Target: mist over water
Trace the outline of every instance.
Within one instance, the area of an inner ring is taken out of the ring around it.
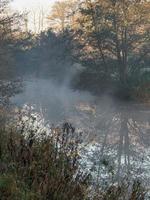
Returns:
[[[24,87],[23,92],[19,94],[12,98],[12,102],[20,106],[22,106],[25,104],[35,106],[36,110],[42,109],[45,116],[50,122],[54,123],[58,123],[63,120],[63,121],[68,120],[72,117],[71,116],[75,115],[76,110],[76,106],[83,102],[86,103],[92,104],[93,101],[94,103],[94,98],[90,93],[86,92],[74,91],[66,84],[61,84],[61,85],[49,79],[31,78],[33,79],[28,79],[24,81]]]
[[[33,106],[37,111],[41,113],[44,118],[50,122],[48,123],[57,125],[64,122],[70,122],[74,127],[83,131],[85,140],[91,141],[90,147],[88,147],[88,150],[93,148],[90,152],[91,160],[95,159],[94,163],[98,162],[99,159],[106,158],[113,161],[117,167],[115,167],[117,176],[121,177],[124,172],[130,171],[131,178],[136,171],[137,176],[149,184],[149,171],[150,169],[148,165],[150,157],[149,143],[150,139],[150,116],[149,107],[141,106],[135,104],[124,102],[119,102],[114,99],[110,95],[106,94],[100,97],[97,97],[87,92],[79,91],[75,91],[69,86],[70,81],[67,81],[62,84],[56,82],[51,79],[38,78],[24,79],[24,91],[12,98],[12,103],[21,106],[26,105]]]
[[[12,98],[12,103],[22,107],[24,105],[34,106],[37,111],[41,112],[44,117],[52,123],[57,124],[64,121],[69,121],[78,126],[89,129],[92,127],[94,131],[100,133],[104,126],[108,127],[108,123],[111,119],[113,121],[120,119],[121,115],[126,115],[127,119],[132,119],[140,123],[149,123],[150,115],[150,111],[148,106],[135,104],[124,102],[120,102],[113,98],[111,95],[105,94],[99,97],[98,96],[94,96],[90,93],[85,91],[73,90],[70,86],[70,81],[71,79],[61,83],[56,82],[52,79],[40,78],[25,78],[23,92],[18,94]]]

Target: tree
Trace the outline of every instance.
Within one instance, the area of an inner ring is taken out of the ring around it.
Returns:
[[[99,69],[105,80],[115,79],[120,82],[123,87],[125,88],[129,87],[131,74],[132,76],[136,70],[140,73],[139,69],[145,65],[145,59],[147,56],[149,51],[144,46],[149,44],[149,11],[150,5],[149,1],[145,0],[136,0],[132,1],[128,0],[121,1],[111,0],[103,1],[105,0],[87,0],[83,2],[80,10],[81,16],[79,22],[82,26],[78,32],[79,41],[82,46],[82,50],[76,56],[80,56],[80,60],[85,62],[86,65],[90,65],[99,66]]]
[[[17,13],[11,13],[9,7],[9,1],[5,0],[1,0],[3,1],[0,1],[0,78],[3,79],[12,77],[12,73],[14,72],[15,59],[14,61],[13,51],[15,46],[15,41],[18,36],[18,32],[19,20],[18,22],[19,17]]]
[[[73,0],[69,1],[70,0],[66,0],[62,1],[56,1],[56,2],[52,8],[51,14],[48,17],[49,23],[51,28],[52,27],[56,32],[60,32],[63,31],[67,28],[73,28],[75,27],[77,23],[76,22],[76,11],[78,7],[79,2],[77,0]]]

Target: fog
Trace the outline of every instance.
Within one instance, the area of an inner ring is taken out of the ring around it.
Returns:
[[[121,177],[120,173],[124,173],[128,169],[132,175],[132,171],[134,168],[134,176],[135,171],[141,179],[146,180],[145,183],[149,180],[148,172],[149,168],[147,165],[149,157],[149,137],[150,129],[149,118],[150,114],[148,109],[143,105],[141,105],[117,101],[108,94],[104,94],[102,97],[94,96],[88,92],[85,92],[71,89],[70,84],[70,78],[60,84],[52,79],[36,78],[28,78],[24,78],[24,85],[23,92],[12,98],[12,103],[21,107],[25,105],[33,106],[49,123],[57,125],[64,122],[71,122],[75,128],[83,130],[85,141],[89,141],[92,145],[97,146],[90,154],[92,159],[98,160],[103,157],[107,156],[109,160],[114,160],[114,161],[118,167],[115,167],[117,176]]]
[[[100,160],[107,159],[110,164],[114,166],[115,174],[117,179],[121,178],[122,175],[130,173],[131,178],[136,176],[145,182],[143,183],[150,184],[149,167],[146,163],[149,163],[150,127],[150,113],[149,108],[145,104],[124,100],[120,100],[114,97],[113,92],[115,91],[106,90],[103,94],[94,96],[92,93],[77,89],[72,89],[72,82],[75,76],[79,78],[78,74],[83,68],[78,65],[69,65],[68,63],[65,73],[60,72],[53,76],[46,77],[43,75],[39,77],[32,75],[23,77],[23,92],[15,95],[11,100],[14,105],[21,107],[25,105],[31,106],[51,125],[58,126],[65,122],[71,123],[75,128],[83,133],[84,142],[88,143],[87,152],[88,161],[84,164],[86,165],[90,164],[91,169],[94,162],[96,166],[100,165]],[[102,177],[104,173],[99,171],[104,168],[102,164],[100,170],[99,167],[95,168],[94,173],[100,173],[99,180],[100,181],[104,179]],[[83,160],[86,160],[86,153],[84,152]]]
[[[42,108],[42,111],[44,115],[50,122],[54,123],[58,123],[61,121],[66,121],[70,119],[74,114],[75,116],[77,109],[75,107],[81,103],[86,103],[91,104],[94,102],[94,98],[90,93],[86,92],[74,91],[70,88],[66,82],[61,84],[55,82],[49,79],[34,78],[30,79],[29,78],[24,80],[24,85],[23,92],[19,94],[12,98],[12,102],[18,105],[22,106],[25,104],[35,106],[36,109],[40,111]]]

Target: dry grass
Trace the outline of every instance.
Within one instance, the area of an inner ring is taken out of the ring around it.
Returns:
[[[136,182],[132,185],[121,184],[121,186],[115,186],[113,185],[103,191],[100,185],[95,191],[90,191],[90,174],[82,172],[79,169],[80,158],[78,150],[81,143],[81,134],[76,132],[74,128],[70,124],[66,123],[60,128],[54,127],[50,128],[50,134],[46,135],[44,131],[40,134],[40,138],[36,136],[36,131],[29,126],[28,135],[25,128],[27,121],[23,121],[19,127],[15,124],[7,126],[5,124],[1,125],[0,132],[0,200],[145,200],[145,191],[140,182]]]

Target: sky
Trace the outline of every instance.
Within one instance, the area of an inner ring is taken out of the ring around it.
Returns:
[[[41,6],[46,9],[49,7],[53,6],[51,5],[57,0],[14,0],[12,4],[12,7],[15,9],[20,10],[18,11],[28,10]]]
[[[47,20],[46,18],[50,12],[52,6],[56,0],[13,0],[13,2],[11,4],[11,8],[13,8],[13,10],[16,10],[20,12],[29,11],[28,16],[28,28],[36,33],[38,29],[39,31],[39,28],[37,27],[39,23],[39,15],[41,10],[44,11],[44,29],[47,28]],[[35,13],[36,19],[36,29],[35,26],[33,24],[33,13]]]

